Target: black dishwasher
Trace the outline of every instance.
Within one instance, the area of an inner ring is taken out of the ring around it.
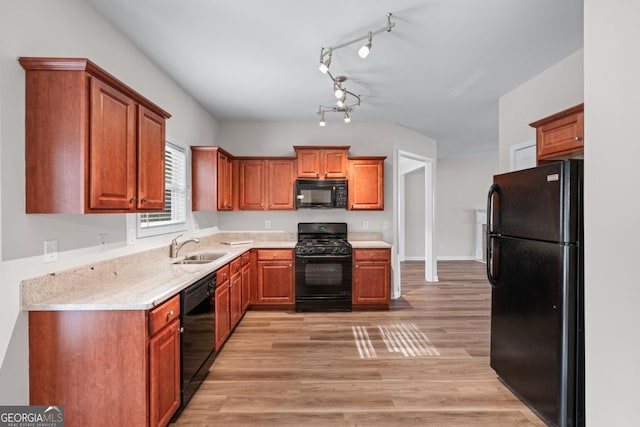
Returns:
[[[181,405],[174,417],[174,420],[187,404],[207,374],[215,356],[214,346],[215,340],[215,303],[214,298],[216,283],[216,273],[214,272],[184,289],[181,294]]]

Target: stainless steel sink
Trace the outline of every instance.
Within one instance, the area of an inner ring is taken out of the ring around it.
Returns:
[[[173,264],[205,264],[210,263],[222,257],[226,256],[229,252],[205,252],[187,256],[182,260],[174,262]]]
[[[203,252],[205,253],[200,253],[192,255],[186,256],[184,260],[195,261],[201,261],[210,262],[218,259],[228,254],[228,252]]]

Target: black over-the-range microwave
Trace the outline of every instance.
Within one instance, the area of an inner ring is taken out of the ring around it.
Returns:
[[[348,200],[348,184],[347,180],[328,180],[306,179],[298,179],[295,184],[296,198],[296,208],[347,208]]]

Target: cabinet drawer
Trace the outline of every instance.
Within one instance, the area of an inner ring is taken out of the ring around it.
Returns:
[[[250,252],[244,252],[246,253],[242,254],[241,261],[242,259],[242,266],[249,264],[250,260]]]
[[[218,287],[225,283],[229,280],[230,269],[229,264],[226,264],[226,265],[222,267],[216,271],[216,279],[217,281],[216,286]]]
[[[153,309],[149,313],[149,334],[152,336],[174,320],[179,318],[180,310],[180,295],[178,294],[159,306]]]
[[[292,250],[286,249],[258,249],[257,260],[293,260],[293,255]]]
[[[357,249],[353,251],[354,255],[354,259],[357,263],[357,261],[389,261],[391,257],[390,249]]]
[[[242,266],[242,259],[243,258],[239,257],[230,262],[230,274],[233,275],[238,273],[241,272]]]

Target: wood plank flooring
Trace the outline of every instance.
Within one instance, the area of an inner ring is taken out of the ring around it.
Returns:
[[[402,266],[403,298],[393,301],[391,310],[347,313],[306,313],[249,311],[219,354],[206,379],[176,422],[175,426],[439,426],[545,426],[540,420],[499,382],[489,364],[490,288],[485,277],[484,264],[471,261],[439,262],[439,283],[425,282],[423,262],[405,262]]]

